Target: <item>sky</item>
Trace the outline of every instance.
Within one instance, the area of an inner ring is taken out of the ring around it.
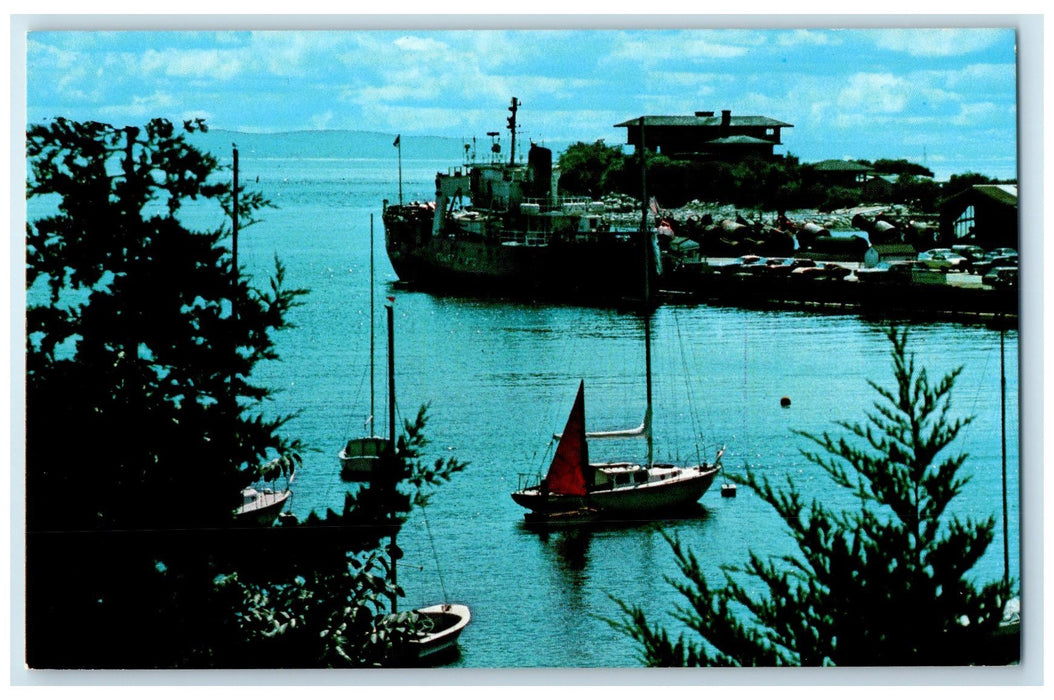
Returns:
[[[782,20],[754,27],[706,28],[706,17],[699,16],[672,29],[635,30],[598,20],[591,29],[560,29],[558,20],[537,31],[529,21],[512,29],[423,29],[404,21],[405,28],[328,31],[294,29],[199,31],[32,31],[26,38],[26,120],[32,124],[59,116],[127,125],[154,118],[205,118],[211,128],[258,132],[349,129],[397,134],[485,138],[486,131],[504,131],[510,98],[519,98],[521,137],[561,150],[574,141],[625,144],[626,130],[613,125],[643,115],[690,115],[697,111],[731,111],[734,116],[766,116],[789,124],[776,151],[809,162],[831,159],[903,158],[927,166],[939,178],[970,171],[1008,180],[1017,177],[1017,35],[1012,27],[839,28]]]

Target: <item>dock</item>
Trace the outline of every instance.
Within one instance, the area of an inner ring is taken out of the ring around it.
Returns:
[[[841,279],[811,278],[791,273],[775,276],[720,272],[721,267],[733,260],[712,258],[687,274],[669,277],[660,291],[666,303],[703,303],[744,308],[797,310],[824,313],[894,314],[915,318],[929,318],[984,323],[1002,319],[1016,321],[1019,313],[1019,293],[1015,286],[997,288],[982,284],[980,276],[964,272],[934,273],[933,279],[913,280],[891,276],[887,279],[863,279],[856,276],[860,263],[835,263],[851,270],[851,275]]]

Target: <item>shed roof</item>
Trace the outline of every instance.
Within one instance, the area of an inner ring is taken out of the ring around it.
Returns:
[[[985,184],[981,185],[975,185],[968,189],[953,195],[944,201],[943,206],[947,207],[965,199],[973,199],[980,197],[989,199],[1003,205],[1016,207],[1018,203],[1018,188],[1016,184]]]
[[[650,115],[631,119],[613,126],[630,128],[639,126],[641,118],[643,118],[645,127],[672,127],[677,126],[688,127],[721,126],[723,117],[719,115],[709,116],[660,116]],[[743,127],[792,127],[793,125],[763,116],[739,116],[731,115],[729,122],[730,126]]]
[[[853,160],[826,160],[811,164],[817,170],[829,172],[866,172],[872,169]]]

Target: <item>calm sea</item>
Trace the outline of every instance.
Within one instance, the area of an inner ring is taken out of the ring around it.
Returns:
[[[311,289],[304,306],[292,312],[294,327],[278,337],[281,360],[261,368],[257,378],[279,390],[268,411],[297,414],[287,429],[310,447],[295,485],[293,511],[299,516],[341,505],[344,491],[336,455],[346,438],[358,435],[369,412],[370,218],[374,214],[377,388],[375,412],[384,427],[385,296],[394,296],[397,407],[400,418],[412,418],[421,404],[429,403],[430,459],[453,456],[470,466],[437,491],[429,508],[413,516],[398,540],[406,555],[398,574],[410,607],[452,600],[470,605],[474,619],[461,638],[460,667],[617,667],[638,665],[634,644],[603,621],[619,614],[611,596],[642,606],[658,621],[680,601],[665,578],[677,573],[668,545],[649,523],[630,523],[589,531],[539,535],[523,528],[523,512],[510,498],[520,475],[546,469],[554,432],[562,428],[580,380],[585,380],[587,426],[598,430],[637,426],[644,412],[643,324],[633,313],[568,305],[537,305],[413,292],[400,288],[383,248],[382,199],[398,199],[398,153],[388,137],[377,136],[366,146],[334,134],[302,135],[238,136],[242,182],[270,197],[279,208],[263,212],[263,221],[242,231],[241,263],[263,285],[278,255],[288,268],[288,284]],[[853,502],[798,452],[809,444],[791,431],[837,431],[837,419],[862,420],[876,398],[868,379],[888,386],[892,380],[884,322],[855,316],[753,311],[704,306],[663,306],[654,315],[656,457],[711,458],[723,444],[728,472],[751,466],[775,479],[792,478],[805,495],[832,507]],[[927,322],[912,326],[911,348],[933,377],[962,364],[952,411],[977,417],[953,448],[970,454],[964,470],[972,479],[953,509],[960,516],[1000,518],[1000,333],[978,325]],[[742,487],[736,499],[721,499],[717,480],[694,517],[662,524],[685,540],[710,573],[722,564],[743,562],[750,549],[762,554],[787,552],[788,540],[772,511]],[[1010,575],[1019,578],[1017,332],[1006,333]],[[413,139],[402,139],[403,200],[430,199],[435,172],[457,163],[461,144],[447,143],[419,153]],[[1002,576],[1001,529],[975,574],[983,582]],[[630,441],[595,446],[595,457],[643,458],[643,445]],[[210,132],[205,145],[229,165],[231,136]]]

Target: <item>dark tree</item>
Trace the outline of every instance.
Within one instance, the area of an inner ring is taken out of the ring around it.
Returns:
[[[397,662],[398,643],[414,629],[413,616],[386,614],[399,591],[388,578],[397,550],[387,547],[412,507],[422,504],[428,489],[464,466],[451,460],[422,468],[424,410],[385,458],[384,479],[347,497],[344,509],[293,527],[241,527],[232,519],[242,488],[256,479],[273,456],[294,457],[301,444],[279,434],[287,418],[265,418],[261,406],[271,392],[250,382],[253,367],[262,360],[275,360],[274,333],[288,327],[286,317],[304,291],[286,288],[280,263],[268,289],[256,289],[234,267],[226,242],[234,197],[216,159],[191,147],[185,135],[205,126],[193,121],[179,130],[163,119],[127,128],[59,119],[27,130],[28,199],[38,217],[27,225],[26,526],[26,662],[33,668],[152,668],[368,665]],[[189,206],[215,212],[215,230],[191,231],[181,216]],[[238,192],[239,220],[248,224],[267,201],[257,193]]]
[[[162,119],[127,128],[59,120],[27,129],[28,201],[39,202],[41,216],[27,225],[26,471],[27,493],[27,650],[31,665],[88,665],[111,657],[133,665],[155,652],[142,642],[160,602],[159,576],[185,557],[170,533],[208,531],[230,525],[242,488],[252,482],[269,456],[295,451],[299,444],[278,434],[285,418],[267,419],[249,412],[270,394],[248,379],[256,362],[274,358],[273,334],[288,326],[285,317],[303,291],[285,287],[280,263],[269,290],[256,290],[234,270],[224,240],[231,233],[225,222],[207,232],[189,230],[179,218],[188,202],[202,208],[212,202],[220,221],[228,222],[232,190],[213,158],[188,144],[185,135],[205,126],[191,121],[180,130]],[[239,197],[243,221],[268,203],[255,193]]]
[[[968,576],[992,540],[995,520],[991,517],[979,522],[950,515],[947,508],[967,481],[958,474],[966,455],[940,456],[970,420],[951,418],[950,395],[958,369],[933,384],[907,352],[907,333],[890,330],[895,385],[888,389],[871,382],[879,397],[865,423],[839,422],[851,438],[803,434],[820,449],[802,454],[860,502],[859,510],[834,511],[802,494],[789,478],[785,488],[777,488],[754,471],[728,477],[751,488],[778,513],[797,547],[796,553],[766,558],[753,552],[744,565],[723,567],[723,580],[715,587],[693,555],[677,538],[668,537],[685,580],[670,580],[687,602],[673,615],[688,629],[674,640],[665,628],[651,624],[640,607],[619,602],[624,616],[611,624],[637,640],[644,663],[654,666],[850,666],[1003,664],[1020,658],[1015,636],[1004,637],[999,626],[1010,593],[1008,581],[975,587]]]
[[[378,471],[384,477],[346,498],[343,511],[310,516],[297,526],[274,529],[264,552],[254,552],[254,560],[272,562],[256,567],[245,561],[236,572],[217,581],[216,592],[238,615],[226,617],[198,658],[212,666],[282,668],[398,666],[404,663],[405,642],[419,626],[417,616],[410,610],[392,614],[393,604],[403,593],[392,581],[392,572],[402,554],[393,539],[413,508],[424,508],[435,489],[467,465],[450,458],[424,464],[426,409],[422,407],[413,421],[407,421],[393,451],[384,453]]]
[[[916,177],[926,177],[931,178],[935,175],[931,170],[923,166],[904,159],[878,159],[870,164],[875,171],[879,173],[894,175],[904,175]],[[866,165],[869,161],[860,161]]]
[[[598,198],[606,194],[622,191],[624,187],[622,180],[625,157],[620,148],[608,146],[600,140],[592,144],[578,142],[571,145],[559,156],[558,163],[561,172],[560,183],[561,190],[569,194],[588,195]]]
[[[976,173],[968,172],[966,173],[952,175],[943,189],[942,193],[943,197],[947,198],[953,196],[971,188],[975,185],[993,184],[996,181],[989,177]]]

